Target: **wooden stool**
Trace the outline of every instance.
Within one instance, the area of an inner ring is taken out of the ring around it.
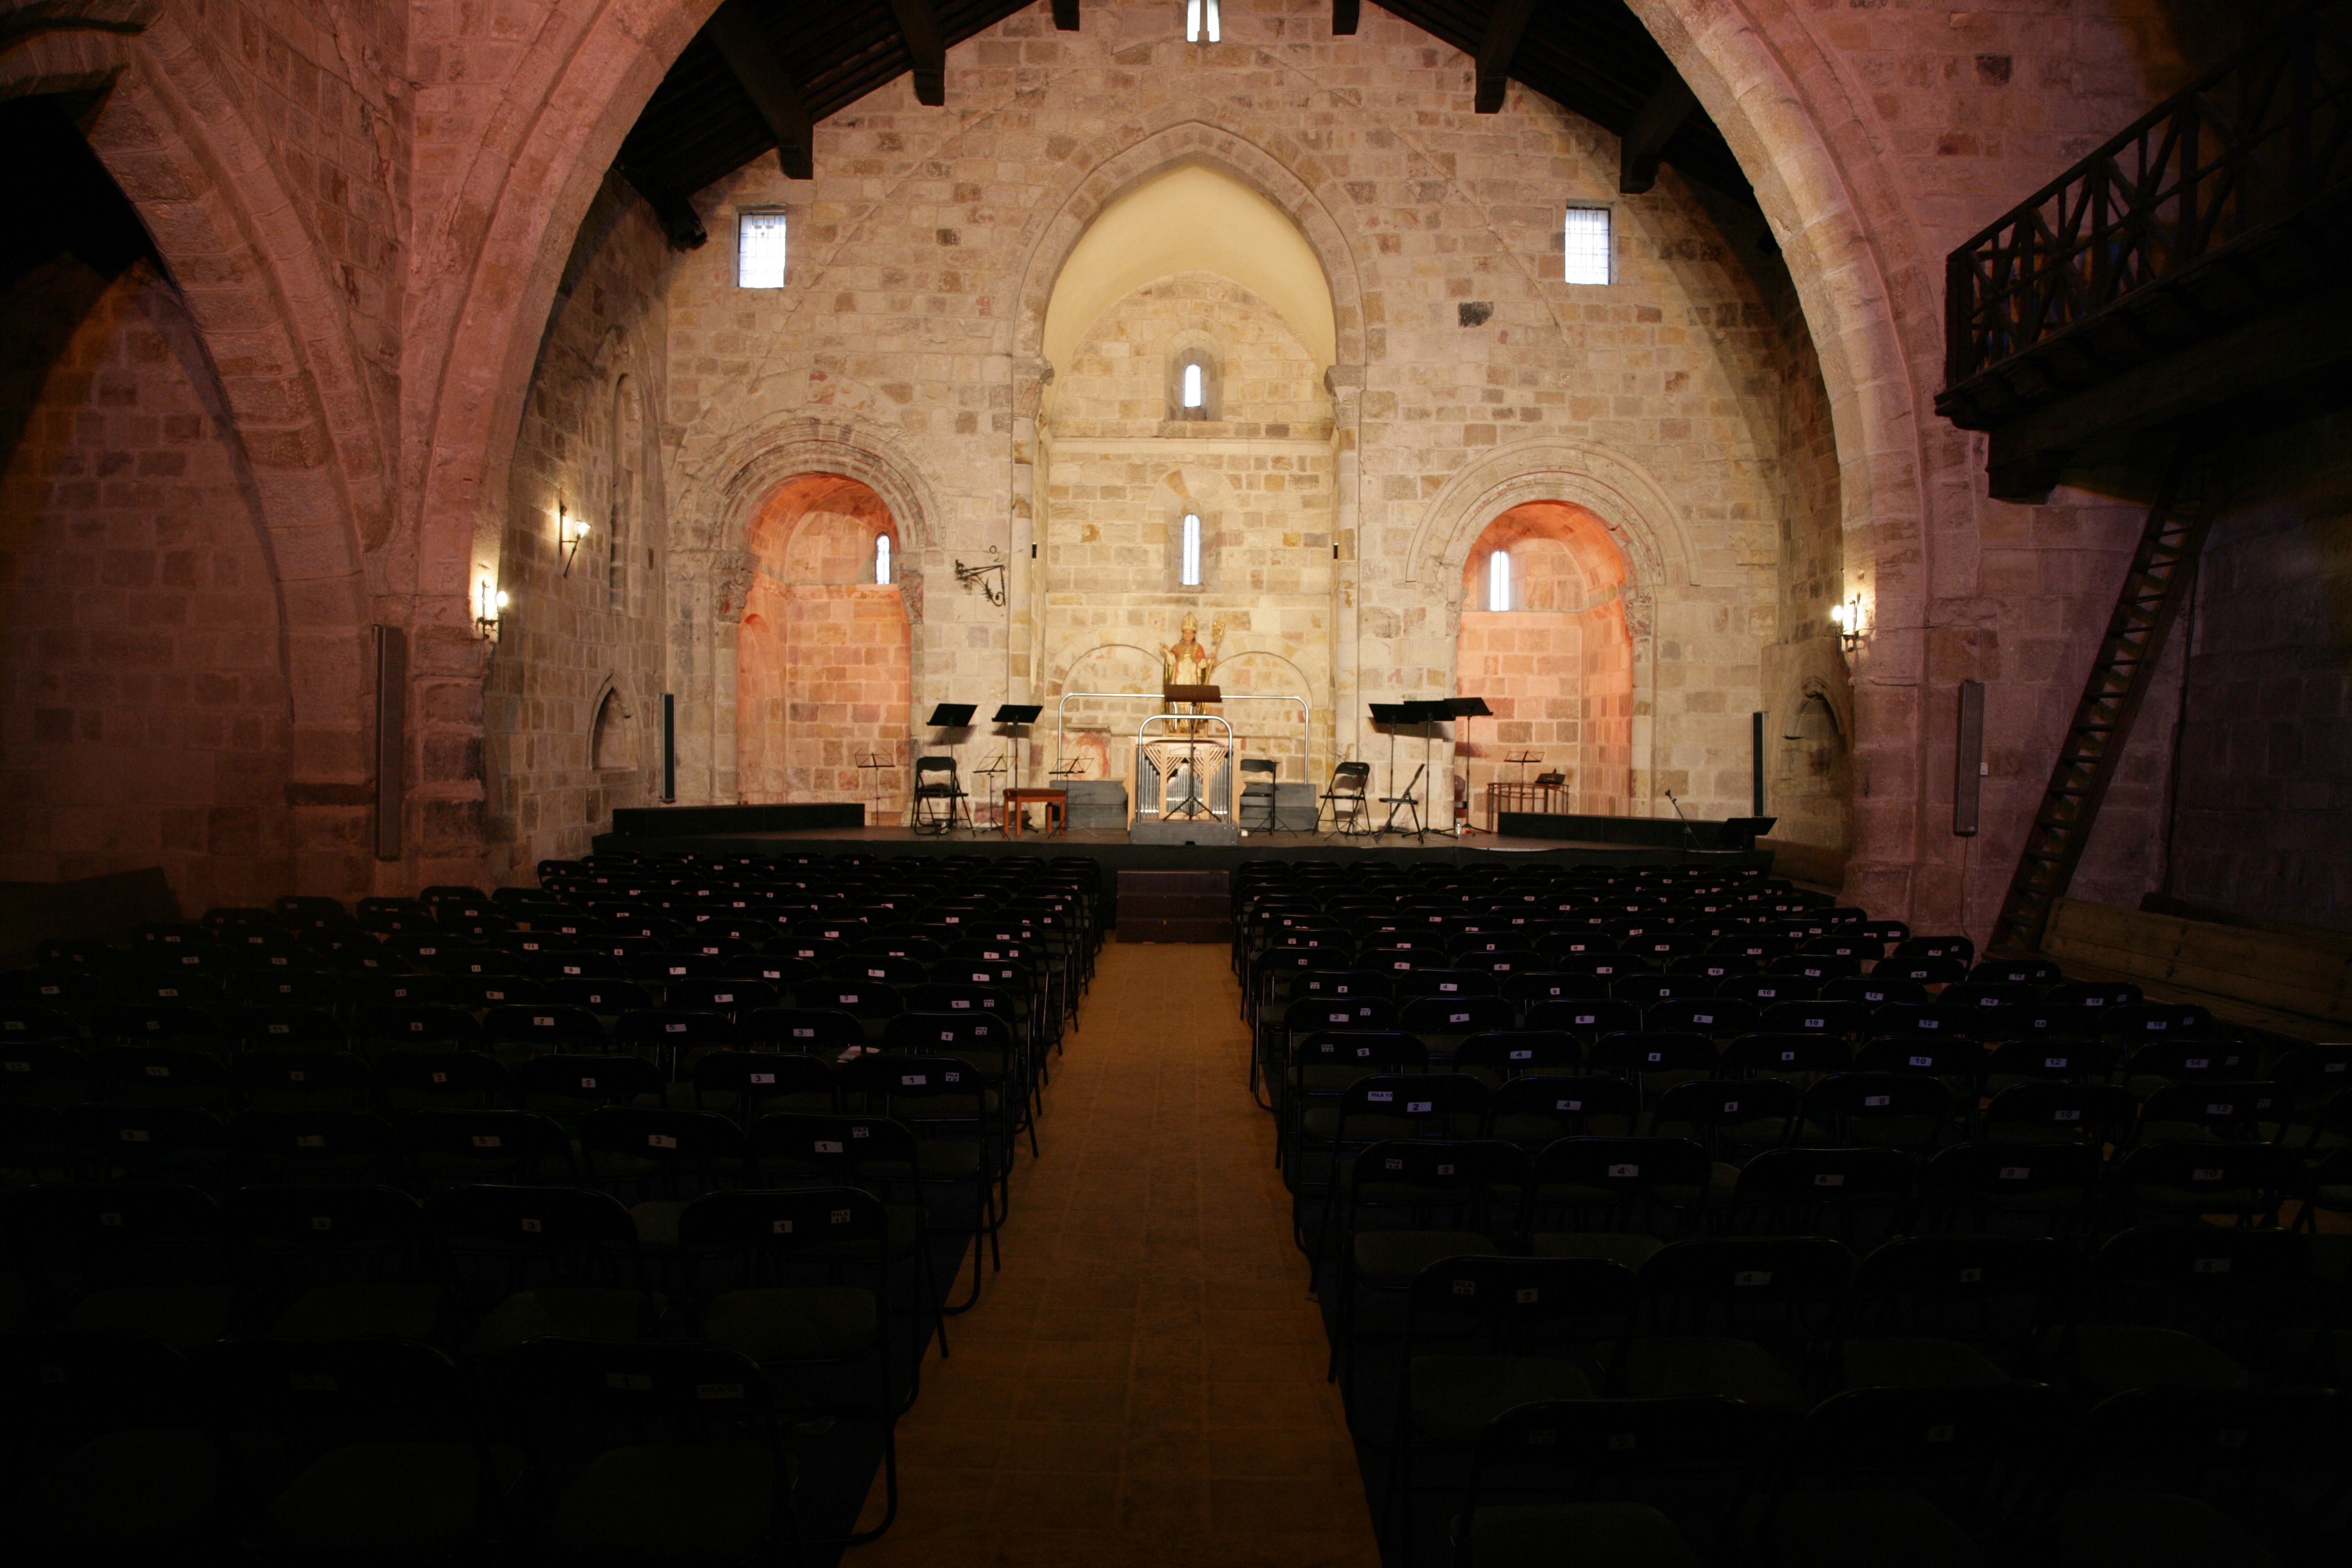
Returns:
[[[1003,795],[1004,828],[1009,837],[1020,837],[1025,825],[1027,805],[1037,804],[1045,808],[1046,834],[1066,833],[1067,795],[1066,790],[1047,788],[1017,788],[1004,791]]]

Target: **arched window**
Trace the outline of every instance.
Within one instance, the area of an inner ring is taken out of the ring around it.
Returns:
[[[892,582],[891,539],[887,533],[880,533],[876,536],[875,553],[875,582],[878,584],[887,585]]]
[[[1495,612],[1509,611],[1512,607],[1513,586],[1511,556],[1507,551],[1497,549],[1490,555],[1487,574],[1487,610]]]
[[[1221,359],[1217,348],[1187,333],[1188,341],[1181,342],[1171,353],[1168,363],[1168,418],[1181,421],[1217,421],[1223,417],[1221,409]]]
[[[1203,41],[1213,43],[1220,41],[1221,30],[1218,0],[1186,0],[1186,37],[1188,42],[1199,43]]]
[[[1187,512],[1182,519],[1181,553],[1180,570],[1180,582],[1182,586],[1194,587],[1202,585],[1202,520],[1197,512]]]

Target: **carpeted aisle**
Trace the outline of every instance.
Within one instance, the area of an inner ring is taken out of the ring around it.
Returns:
[[[1376,1568],[1379,1560],[1357,1465],[1335,1392],[1324,1382],[1325,1341],[1301,1257],[1287,1237],[1287,1198],[1273,1165],[1273,1121],[1250,1100],[1237,989],[1223,946],[1122,945],[1111,942],[1047,1091],[1041,1158],[1018,1168],[1002,1273],[991,1277],[981,1306],[948,1323],[951,1356],[927,1363],[922,1398],[899,1428],[903,1500],[898,1523],[878,1542],[846,1555],[854,1568],[934,1568],[939,1563],[1011,1568],[1281,1565],[1287,1568]],[[878,1479],[867,1519],[879,1518]]]

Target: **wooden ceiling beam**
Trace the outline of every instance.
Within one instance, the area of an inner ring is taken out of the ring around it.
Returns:
[[[1360,22],[1360,0],[1333,0],[1332,16],[1332,30],[1335,36],[1349,36],[1358,33]]]
[[[1683,79],[1670,65],[1663,73],[1624,133],[1622,142],[1620,189],[1621,194],[1643,194],[1653,189],[1665,148],[1696,108],[1696,97]]]
[[[747,0],[727,0],[708,24],[709,33],[727,65],[775,138],[781,171],[789,179],[813,179],[813,119],[803,93],[784,69]]]
[[[1063,31],[1080,31],[1080,0],[1052,0],[1052,13],[1056,29]]]
[[[934,0],[889,0],[912,65],[912,75],[918,102],[927,106],[944,105],[944,67],[945,47]]]
[[[1496,114],[1503,109],[1514,58],[1535,10],[1537,0],[1497,0],[1488,17],[1475,57],[1475,84],[1474,108],[1480,114]]]

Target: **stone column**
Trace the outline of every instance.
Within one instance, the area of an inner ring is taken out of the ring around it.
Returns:
[[[1365,373],[1362,365],[1334,365],[1327,371],[1324,383],[1332,398],[1334,460],[1332,535],[1337,551],[1332,575],[1332,608],[1329,621],[1333,754],[1322,762],[1326,779],[1333,763],[1352,756],[1360,756],[1364,715],[1360,665],[1360,524],[1361,408]],[[1320,788],[1323,778],[1309,780]]]

